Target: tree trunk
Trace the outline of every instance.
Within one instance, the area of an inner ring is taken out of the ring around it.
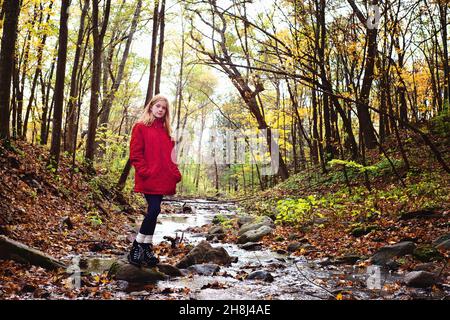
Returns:
[[[160,31],[159,40],[158,57],[156,69],[155,82],[155,94],[159,94],[160,92],[160,84],[161,80],[162,64],[163,55],[164,43],[165,19],[165,5],[166,1],[162,0],[161,5],[161,7],[159,17],[159,21]]]
[[[86,149],[85,160],[92,171],[96,145],[95,141],[98,119],[98,113],[99,95],[101,78],[101,60],[103,41],[108,23],[111,3],[111,0],[107,0],[104,13],[102,27],[101,31],[99,31],[99,13],[97,0],[93,0],[92,5],[93,40],[94,47],[93,52],[92,74],[91,87],[91,94],[88,127],[88,132],[86,144]]]
[[[364,144],[369,149],[374,149],[377,145],[377,139],[375,135],[373,125],[368,107],[371,88],[374,76],[374,69],[375,59],[377,52],[377,38],[378,32],[377,28],[367,28],[366,41],[367,39],[367,49],[365,61],[364,76],[359,98],[357,104],[357,108],[360,130],[364,137]],[[356,15],[362,24],[366,25],[367,20],[358,8],[353,0],[347,0],[352,7]],[[372,5],[378,5],[378,0],[372,0]]]
[[[450,105],[449,107],[450,101],[450,70],[448,52],[447,20],[448,2],[444,1],[437,1],[439,9],[440,15],[441,28],[441,32],[443,47],[443,58],[444,80],[444,84],[443,88],[444,94],[444,108],[449,111]]]
[[[21,243],[8,238],[4,235],[0,235],[0,258],[5,259],[9,259],[17,261],[21,263],[28,263],[42,267],[50,270],[54,270],[60,268],[66,268],[66,266],[61,262],[52,257],[47,255],[40,251]]]
[[[50,152],[50,162],[57,167],[59,162],[61,142],[62,115],[63,111],[64,95],[64,85],[67,53],[68,31],[68,20],[69,16],[68,12],[70,4],[70,0],[62,0],[60,16],[59,46],[58,49],[58,60],[56,74],[56,80],[54,96],[55,105],[53,118],[52,137]]]
[[[99,118],[99,128],[107,129],[109,122],[109,118],[112,106],[117,92],[122,82],[123,77],[126,63],[128,57],[134,34],[135,33],[142,6],[142,0],[138,0],[131,24],[130,31],[128,34],[127,39],[124,50],[118,70],[117,75],[114,79],[110,89],[107,90],[106,97],[103,99],[102,104],[101,112]],[[98,151],[98,156],[102,157],[104,153],[104,148],[100,148]],[[98,146],[104,145],[103,141],[98,142]]]
[[[89,0],[84,0],[80,20],[80,25],[78,34],[71,78],[69,98],[67,108],[67,114],[66,125],[67,131],[65,135],[64,151],[74,152],[75,138],[77,132],[77,128],[76,124],[77,120],[77,105],[76,103],[79,89],[78,86],[78,76],[81,71],[80,68],[80,62],[82,45],[85,34],[85,22],[86,18],[89,8]]]
[[[35,4],[34,9],[34,13],[33,18],[31,22],[31,26],[28,32],[28,35],[25,47],[24,59],[22,67],[22,75],[21,80],[20,93],[21,97],[19,101],[19,108],[17,108],[21,111],[17,113],[18,119],[18,123],[22,121],[22,112],[24,103],[25,83],[26,77],[27,79],[28,59],[30,54],[30,50],[32,37],[32,30],[34,29],[38,12],[39,11],[41,12],[39,20],[39,25],[42,20],[42,11],[37,9],[37,4]],[[26,140],[27,134],[28,121],[33,103],[34,86],[31,91],[30,99],[27,108],[25,112],[25,118],[23,122],[23,129],[22,126],[22,122],[19,127],[17,124],[18,134],[22,140]]]
[[[15,45],[17,34],[17,27],[20,10],[20,2],[16,0],[7,0],[3,3],[4,13],[4,23],[0,55],[0,133],[0,139],[9,139],[10,135],[9,126],[10,114],[9,110],[10,106],[10,94],[11,86],[12,68],[14,64]]]
[[[156,47],[158,32],[158,26],[159,4],[159,0],[154,1],[153,24],[152,37],[150,57],[150,69],[149,80],[146,99],[145,102],[145,106],[150,101],[154,94],[155,71],[156,61],[155,62],[156,54]]]

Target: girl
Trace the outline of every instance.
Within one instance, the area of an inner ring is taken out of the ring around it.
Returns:
[[[143,113],[132,129],[130,148],[130,160],[135,169],[135,192],[143,193],[148,205],[148,210],[128,256],[128,261],[133,265],[151,267],[156,265],[160,260],[153,254],[152,241],[158,215],[161,210],[160,206],[164,195],[174,195],[176,190],[176,184],[181,181],[182,177],[173,157],[174,142],[171,137],[169,102],[163,95],[155,95],[144,109]]]

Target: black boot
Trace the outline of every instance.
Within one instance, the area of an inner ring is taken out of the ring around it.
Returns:
[[[159,262],[159,260],[155,255],[153,251],[153,247],[152,244],[148,243],[142,243],[143,251],[142,265],[148,267],[152,267],[156,266]]]
[[[134,240],[131,250],[127,257],[129,263],[139,267],[142,265],[143,261],[144,254],[144,250],[141,244]]]

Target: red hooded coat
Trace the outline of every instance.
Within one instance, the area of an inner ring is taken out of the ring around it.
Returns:
[[[174,195],[176,191],[176,184],[181,181],[181,174],[177,166],[172,160],[172,153],[174,149],[174,144],[164,127],[163,120],[156,118],[150,127],[140,122],[135,124],[132,131],[130,146],[130,159],[131,163],[135,168],[135,187],[133,191],[146,194]]]

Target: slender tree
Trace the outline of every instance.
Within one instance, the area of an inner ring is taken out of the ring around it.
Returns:
[[[12,69],[14,62],[15,45],[17,36],[17,28],[20,10],[20,2],[16,0],[5,0],[3,4],[4,12],[4,23],[0,55],[0,133],[0,139],[9,139],[10,135],[9,125],[10,119],[10,101]]]
[[[93,164],[96,144],[95,141],[98,119],[98,113],[99,95],[101,79],[101,62],[103,43],[109,19],[111,3],[111,0],[107,0],[106,3],[103,16],[103,22],[100,31],[99,28],[99,5],[98,0],[92,0],[92,17],[93,39],[93,51],[92,74],[91,87],[91,95],[89,113],[88,129],[85,159],[89,167],[93,170]]]
[[[68,24],[69,14],[70,0],[63,0],[61,4],[59,36],[58,59],[56,73],[56,80],[54,98],[55,103],[54,108],[51,146],[50,149],[50,161],[57,167],[59,162],[61,143],[62,121],[64,97],[64,88],[67,53],[68,31]]]

